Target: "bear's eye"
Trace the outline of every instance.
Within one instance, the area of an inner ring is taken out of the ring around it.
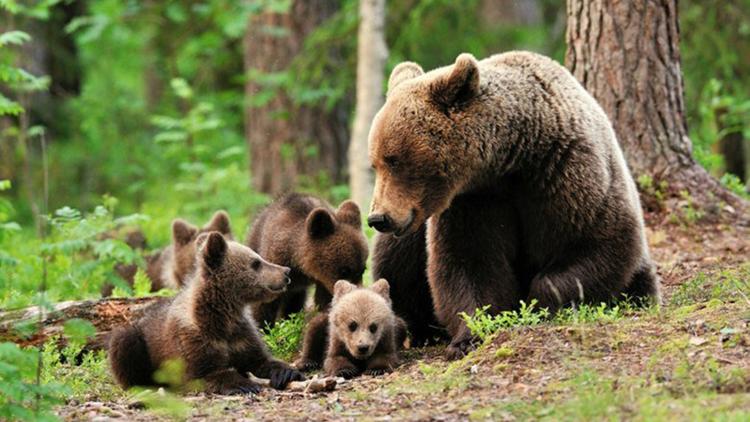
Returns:
[[[353,321],[349,323],[348,327],[351,332],[355,332],[357,330],[358,326],[359,325],[355,322]]]
[[[258,259],[254,259],[251,263],[251,269],[254,271],[260,270],[259,269],[261,265],[261,261]]]
[[[384,157],[384,161],[387,166],[392,169],[397,167],[399,163],[397,157],[393,155],[388,155]]]
[[[374,334],[377,331],[378,327],[377,325],[373,323],[369,327],[370,332]]]

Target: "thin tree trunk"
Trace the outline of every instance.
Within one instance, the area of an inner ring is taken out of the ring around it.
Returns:
[[[626,1],[592,0],[569,0],[567,4],[568,19],[566,65],[587,90],[596,98],[610,118],[634,176],[648,174],[659,180],[666,180],[673,191],[688,190],[700,205],[722,200],[736,206],[743,204],[740,199],[725,189],[693,159],[691,142],[688,136],[683,99],[683,84],[680,66],[679,33],[676,0],[638,0]]]
[[[368,137],[372,120],[383,103],[383,73],[388,53],[384,37],[385,15],[385,0],[360,0],[360,17],[358,37],[357,74],[356,96],[356,110],[349,150],[349,177],[352,199],[364,210],[368,209],[373,187],[372,175],[369,163],[368,150]]]
[[[274,75],[287,70],[295,56],[301,52],[306,36],[338,10],[339,2],[331,0],[294,0],[286,13],[267,11],[250,18],[245,39],[245,69],[251,76],[246,85],[246,97],[251,105],[246,108],[246,136],[251,156],[251,175],[254,187],[262,192],[277,194],[298,185],[301,175],[314,179],[323,173],[335,182],[342,180],[348,142],[347,115],[338,105],[329,110],[321,106],[297,105],[282,86],[274,86]]]

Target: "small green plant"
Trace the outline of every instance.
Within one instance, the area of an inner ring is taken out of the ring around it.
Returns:
[[[546,308],[536,309],[536,300],[532,300],[528,306],[523,300],[519,309],[514,311],[504,311],[498,314],[493,315],[489,313],[490,305],[476,309],[472,316],[462,311],[459,315],[465,322],[467,326],[473,335],[484,341],[502,329],[511,328],[521,326],[532,326],[537,325],[548,319],[550,313]]]
[[[609,305],[605,303],[601,303],[598,305],[583,304],[560,309],[555,316],[554,322],[561,324],[575,323],[612,322],[617,320],[623,317],[623,313],[619,304],[617,305]]]
[[[284,360],[290,360],[299,349],[303,338],[303,330],[305,323],[305,316],[303,311],[298,313],[292,314],[287,318],[278,321],[272,326],[267,325],[263,330],[263,336],[264,340],[269,347],[273,355],[278,358]]]
[[[668,184],[664,179],[656,183],[650,174],[642,174],[637,178],[637,182],[640,189],[645,194],[653,197],[656,201],[660,208],[663,207],[663,204],[668,186]]]
[[[686,190],[682,190],[679,194],[683,201],[680,208],[680,216],[674,215],[673,222],[678,222],[684,225],[693,225],[705,216],[704,212],[695,206],[696,204],[691,194]]]
[[[743,183],[739,177],[730,173],[726,173],[720,178],[720,182],[731,191],[737,195],[746,199],[750,199],[750,191],[748,187]]]

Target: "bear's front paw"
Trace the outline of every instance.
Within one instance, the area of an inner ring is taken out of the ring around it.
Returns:
[[[380,376],[385,374],[391,372],[389,369],[385,368],[372,368],[368,369],[363,372],[365,375],[376,376]]]
[[[470,352],[475,349],[475,346],[472,337],[466,337],[459,339],[453,340],[447,347],[445,351],[445,356],[447,360],[457,360],[462,358]]]
[[[276,389],[282,390],[286,387],[289,382],[294,381],[301,381],[305,380],[305,376],[302,373],[295,369],[290,367],[284,367],[273,370],[270,374],[270,386]]]
[[[294,367],[303,372],[310,372],[321,368],[321,363],[308,359],[301,358],[294,362]]]
[[[218,393],[222,395],[249,395],[258,394],[261,390],[261,386],[258,384],[249,380],[244,381],[246,382],[237,383],[233,385],[225,385],[218,389]]]
[[[338,377],[342,377],[346,379],[350,379],[356,377],[358,374],[356,369],[354,368],[341,368],[334,373]]]

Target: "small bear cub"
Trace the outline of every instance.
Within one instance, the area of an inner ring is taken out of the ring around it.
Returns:
[[[158,385],[153,378],[154,371],[167,360],[181,359],[186,367],[182,381],[202,380],[206,392],[224,394],[245,394],[258,392],[261,387],[246,376],[248,371],[261,378],[269,378],[272,387],[282,389],[291,381],[304,379],[303,375],[289,365],[272,357],[248,311],[248,304],[272,301],[286,290],[289,280],[289,268],[267,262],[251,249],[239,243],[227,240],[219,231],[199,235],[195,240],[197,269],[193,279],[173,298],[166,298],[150,306],[145,312],[145,316],[134,324],[117,329],[112,335],[109,347],[110,365],[115,378],[122,387]]]
[[[406,333],[405,322],[395,315],[391,308],[390,290],[389,283],[384,279],[380,279],[369,288],[360,288],[344,280],[339,280],[334,287],[334,295],[329,317],[329,340],[327,356],[324,363],[324,369],[327,375],[347,378],[351,378],[361,374],[378,375],[391,372],[399,362],[398,347],[403,344]]]

